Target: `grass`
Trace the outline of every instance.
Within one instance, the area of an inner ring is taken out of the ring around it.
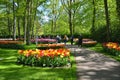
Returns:
[[[120,62],[120,57],[118,56],[111,55],[103,50],[102,45],[98,43],[96,46],[90,47],[86,47],[88,48],[95,51],[103,54],[110,57],[115,59],[116,60]]]
[[[0,47],[0,80],[76,80],[76,66],[74,56],[71,56],[72,67],[68,68],[49,68],[47,67],[48,68],[38,67],[34,67],[19,65],[16,64],[16,59],[18,55],[17,50],[15,49],[1,49]],[[33,45],[31,46],[24,46],[28,49],[30,48],[34,49],[35,46]]]

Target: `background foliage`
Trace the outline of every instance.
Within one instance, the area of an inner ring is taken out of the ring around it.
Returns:
[[[71,9],[72,11],[72,17],[74,16],[74,18],[72,18],[72,23],[75,26],[72,26],[74,31],[73,33],[74,35],[78,35],[82,33],[85,38],[92,38],[100,42],[106,41],[106,34],[107,36],[106,29],[106,19],[105,10],[104,1],[100,1],[94,0],[94,5],[93,5],[92,1],[86,0],[71,0],[73,1],[71,5],[67,6],[67,8],[65,8],[68,3],[64,2],[65,3],[64,5],[60,2],[63,0],[31,0],[29,1],[31,6],[27,6],[28,0],[20,0],[22,1],[17,0],[1,0],[0,5],[0,37],[4,38],[9,37],[13,37],[13,33],[16,34],[17,37],[24,37],[25,39],[25,25],[26,23],[29,27],[28,32],[30,32],[30,35],[27,35],[31,38],[35,37],[37,35],[65,35],[63,34],[71,35],[70,32],[68,11],[67,13],[66,9]],[[110,41],[115,41],[119,42],[119,26],[120,22],[119,17],[119,1],[117,0],[107,0],[108,10],[110,19]],[[94,29],[96,29],[92,32],[91,32],[93,20],[93,14],[94,6],[96,11],[95,16],[95,20],[94,25],[95,25]],[[16,20],[16,33],[14,33],[13,25],[14,15],[15,14]],[[30,13],[30,14],[25,13],[26,9],[28,9],[28,11],[30,7]],[[27,16],[31,16],[30,17],[28,20],[29,22],[24,21]],[[13,2],[11,1],[14,1],[15,9],[16,10],[13,10]],[[74,12],[74,10],[76,10],[75,14],[73,14]],[[20,25],[20,29],[19,31],[19,27]],[[14,13],[13,11],[15,11],[15,13]],[[32,24],[30,25],[28,25],[28,24]]]

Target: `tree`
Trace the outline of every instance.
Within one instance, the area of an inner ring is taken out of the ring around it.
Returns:
[[[57,19],[58,19],[61,12],[60,9],[61,6],[59,5],[60,1],[58,0],[53,0],[51,1],[52,5],[51,3],[52,11],[52,15],[51,13],[52,19],[52,28],[51,32],[56,32],[57,24]]]
[[[27,0],[26,5],[26,9],[27,17],[27,21],[26,25],[27,23],[26,30],[26,44],[29,45],[30,45],[30,35],[31,23],[31,1],[33,0]]]
[[[7,21],[8,33],[9,37],[10,37],[12,33],[11,34],[12,30],[12,25],[11,22],[12,24],[11,20],[10,15],[9,17],[10,13],[10,9],[11,7],[10,2],[6,2],[6,7],[7,17]]]
[[[107,41],[110,41],[110,21],[108,9],[107,0],[104,0],[105,13],[106,17],[106,25],[107,37]]]
[[[75,26],[75,18],[76,12],[80,6],[79,3],[80,5],[80,1],[78,0],[61,0],[61,2],[63,6],[63,7],[67,13],[68,15],[68,21],[69,25],[70,35],[73,35],[74,30]]]
[[[72,5],[72,0],[61,0],[63,6],[65,10],[68,14],[68,18],[69,26],[70,34],[72,35],[73,34],[72,23],[72,10],[70,6]]]
[[[92,5],[93,3],[93,16],[92,25],[91,32],[92,34],[95,30],[95,19],[96,15],[95,17],[96,13],[95,2],[95,0],[93,0]]]
[[[15,13],[16,9],[15,1],[13,0],[13,40],[16,40],[16,11]]]
[[[18,37],[19,39],[21,34],[20,27],[20,16],[18,12],[17,11],[18,16],[17,14],[17,21],[18,33]],[[17,0],[17,9],[18,11],[20,7],[19,6],[19,2],[20,4],[19,0]]]

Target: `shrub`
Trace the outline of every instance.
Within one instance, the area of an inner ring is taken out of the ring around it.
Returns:
[[[107,40],[106,36],[107,34],[106,30],[106,26],[100,26],[98,29],[97,27],[93,33],[92,31],[91,38],[98,41],[99,42],[106,42]]]

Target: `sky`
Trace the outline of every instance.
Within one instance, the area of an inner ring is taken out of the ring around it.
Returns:
[[[48,15],[48,12],[43,9],[45,8],[41,6],[40,5],[37,9],[40,11],[43,11],[44,10],[44,16],[40,17],[43,19],[41,20],[45,20],[42,22],[48,22],[50,18],[46,15]]]

